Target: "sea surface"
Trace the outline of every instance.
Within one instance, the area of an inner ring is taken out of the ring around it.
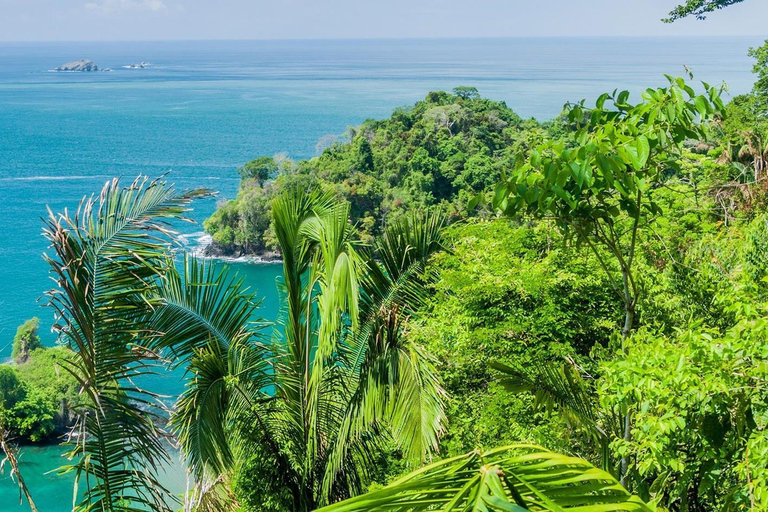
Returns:
[[[593,100],[604,91],[627,88],[635,97],[645,87],[665,84],[664,74],[683,75],[685,65],[700,79],[713,84],[728,83],[731,96],[749,91],[753,80],[747,48],[763,43],[760,37],[738,38],[529,38],[523,39],[110,43],[0,43],[0,275],[0,360],[8,357],[16,326],[31,316],[41,317],[44,343],[53,345],[52,314],[39,299],[52,284],[41,256],[47,249],[40,232],[49,207],[55,212],[75,209],[81,197],[97,192],[106,180],[117,175],[129,181],[139,174],[165,175],[181,189],[203,186],[220,191],[219,200],[235,196],[238,182],[236,167],[257,156],[284,153],[293,158],[314,157],[318,141],[326,135],[339,134],[369,118],[386,118],[394,108],[416,102],[432,90],[449,90],[459,85],[474,86],[486,97],[504,101],[522,116],[546,120],[557,115],[566,101]],[[45,473],[65,463],[58,447],[26,448],[21,459],[26,480],[42,512],[64,512],[71,509],[71,479]],[[245,276],[255,292],[265,297],[262,316],[273,319],[278,308],[274,281],[280,266],[238,262],[226,263]],[[87,57],[111,72],[61,73],[50,71],[63,63]],[[19,510],[17,493],[6,472],[0,479],[0,510]],[[174,396],[182,388],[178,374],[153,379],[154,391]],[[165,480],[175,493],[184,492],[185,478],[181,463],[169,468]],[[197,203],[192,217],[200,222],[216,208],[214,199]],[[201,234],[200,225],[187,227],[191,250]],[[142,70],[123,67],[143,61],[152,64]]]

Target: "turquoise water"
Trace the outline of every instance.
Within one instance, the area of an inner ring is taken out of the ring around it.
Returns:
[[[52,511],[71,511],[73,481],[73,477],[69,475],[59,476],[56,470],[70,462],[64,457],[66,449],[55,446],[23,446],[20,460],[23,474],[38,508],[41,512]],[[266,318],[274,319],[278,308],[274,282],[281,268],[279,264],[252,264],[234,263],[231,270],[236,271],[246,279],[254,292],[263,297],[261,315]],[[172,463],[160,472],[161,480],[169,491],[176,496],[182,496],[186,488],[187,478],[179,452],[169,447]],[[172,374],[144,377],[144,385],[171,397],[179,394],[183,386],[182,380],[183,372],[177,371]],[[0,478],[0,511],[13,510],[26,511],[26,504],[18,508],[18,487],[8,478],[7,473]]]
[[[4,213],[0,227],[0,358],[8,357],[15,326],[33,315],[41,316],[46,344],[56,341],[47,330],[53,317],[37,300],[51,284],[41,257],[47,246],[40,234],[47,204],[55,211],[75,207],[82,196],[94,192],[111,176],[131,178],[141,172],[154,176],[170,171],[170,178],[181,188],[206,186],[220,191],[222,198],[232,197],[237,189],[236,167],[251,158],[283,152],[296,159],[314,156],[316,142],[326,134],[339,134],[368,118],[386,118],[393,108],[421,100],[429,91],[470,84],[487,97],[505,101],[522,116],[546,119],[555,116],[566,101],[592,98],[615,88],[626,88],[636,93],[646,86],[663,84],[662,73],[681,74],[687,64],[699,78],[716,84],[726,80],[733,94],[749,91],[753,80],[747,48],[761,43],[761,38],[573,38],[462,40],[104,43],[0,43],[0,200]],[[68,481],[43,472],[62,465],[59,448],[27,448],[22,459],[27,479],[43,512],[68,511],[72,493]],[[263,315],[273,319],[276,309],[274,280],[278,267],[238,263],[234,266],[265,299]],[[47,70],[83,57],[115,71],[102,73],[54,73]],[[6,476],[0,480],[0,510],[15,509],[15,489]],[[152,380],[154,391],[174,395],[181,388],[177,375]],[[177,464],[166,479],[175,492],[183,491],[183,473]],[[198,203],[193,218],[202,220],[214,210],[214,199]],[[145,70],[127,70],[121,66],[143,61],[154,64]]]

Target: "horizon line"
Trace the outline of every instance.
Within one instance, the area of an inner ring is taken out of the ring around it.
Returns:
[[[467,36],[445,37],[418,36],[400,37],[335,37],[303,38],[236,38],[230,39],[222,38],[200,39],[87,39],[79,40],[75,39],[43,40],[38,39],[4,40],[0,39],[0,44],[37,43],[177,43],[191,42],[195,43],[210,42],[320,42],[379,41],[424,41],[489,40],[556,39],[697,39],[721,39],[731,38],[735,39],[762,38],[768,39],[768,34],[735,34],[713,35],[684,34],[666,35],[657,34],[639,35],[620,35],[536,35],[514,36]]]

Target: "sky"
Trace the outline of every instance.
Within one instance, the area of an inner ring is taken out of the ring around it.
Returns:
[[[317,39],[576,36],[603,36],[768,35],[768,0],[749,0],[713,14],[706,21],[684,20],[670,25],[659,22],[678,2],[674,0],[0,0],[0,41],[216,40],[229,39]]]

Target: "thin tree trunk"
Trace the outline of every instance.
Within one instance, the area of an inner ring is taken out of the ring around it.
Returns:
[[[625,317],[624,324],[622,330],[622,341],[625,341],[629,336],[633,327],[634,322],[635,312],[634,299],[630,299],[632,302],[625,304]],[[626,345],[622,347],[622,349],[626,355],[627,351]]]
[[[15,449],[10,446],[7,441],[8,435],[7,431],[0,427],[0,446],[5,454],[8,461],[12,469],[12,473],[16,476],[20,493],[19,496],[19,504],[22,505],[22,493],[26,498],[32,512],[39,512],[34,502],[23,477],[19,469],[18,460],[15,454]]]
[[[622,331],[622,351],[627,354],[627,349],[626,342],[630,334],[634,324],[636,297],[630,291],[628,270],[623,271],[623,283],[625,303],[625,319]],[[621,459],[620,468],[620,482],[623,487],[627,488],[627,479],[629,464],[628,456],[626,455]],[[625,411],[623,430],[624,428],[623,439],[628,444],[631,439],[631,418],[629,408]]]
[[[626,455],[621,459],[620,476],[620,483],[623,487],[627,488],[627,480],[629,463],[628,456]],[[631,419],[629,410],[626,411],[624,418],[624,434],[623,438],[626,443],[629,443],[631,439]]]

